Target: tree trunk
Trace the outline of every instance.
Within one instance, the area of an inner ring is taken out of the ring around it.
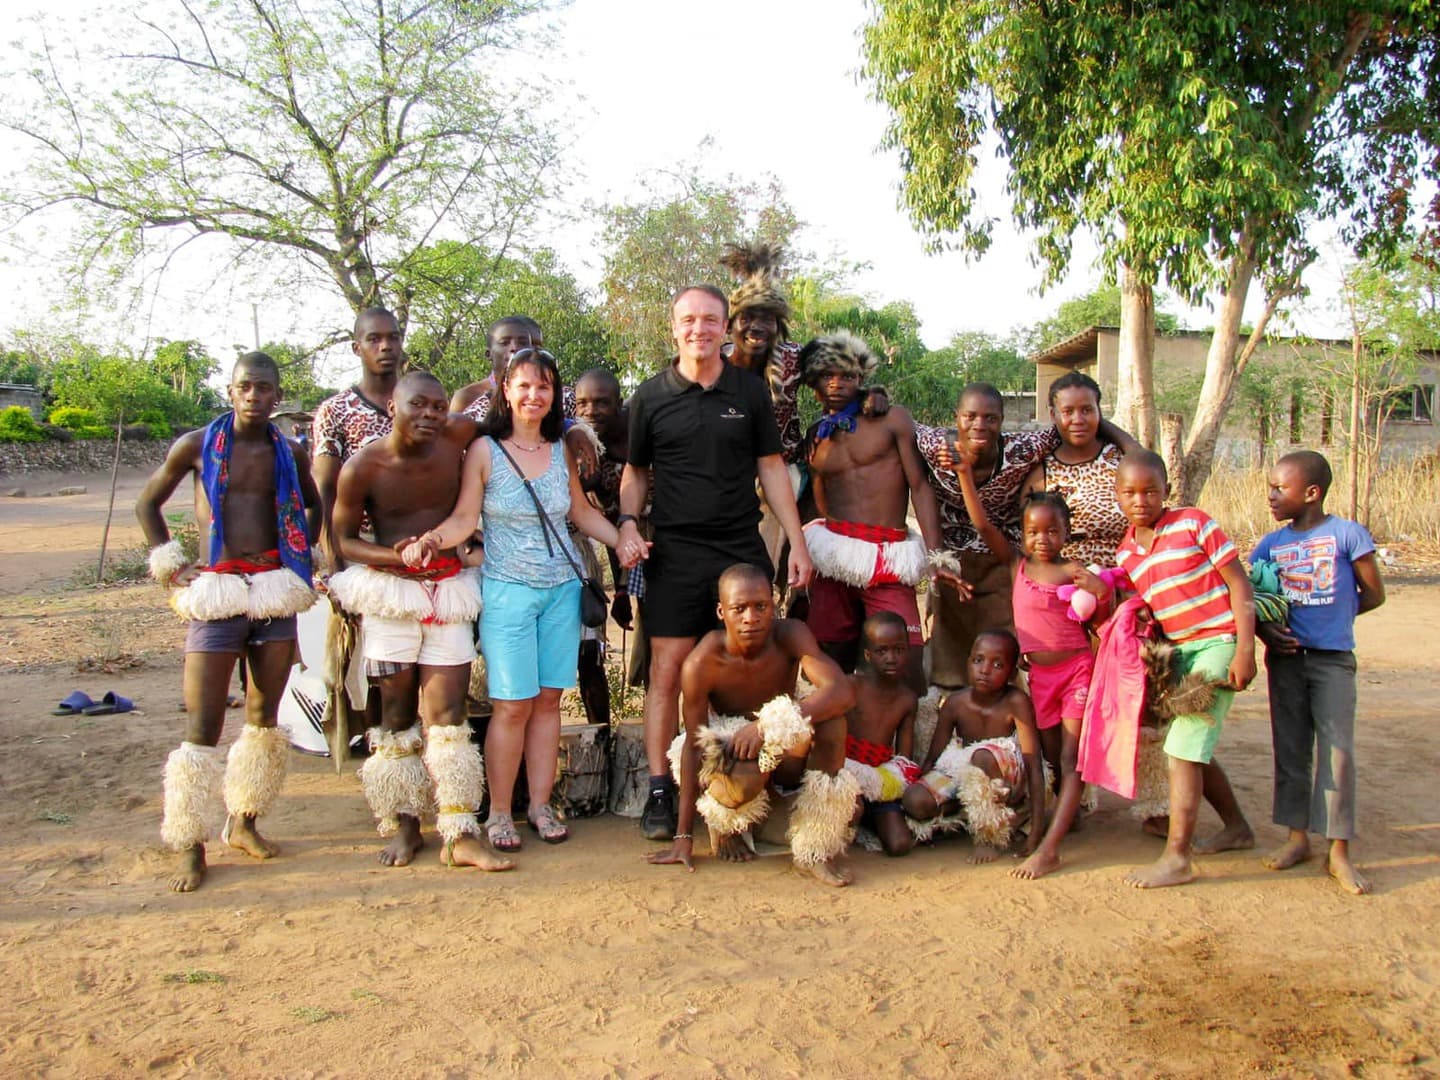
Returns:
[[[1156,424],[1153,367],[1155,328],[1153,285],[1143,281],[1127,265],[1122,274],[1120,331],[1117,366],[1117,389],[1113,420],[1121,427],[1130,432],[1141,445],[1152,448],[1156,445]]]
[[[1355,521],[1360,521],[1359,502],[1360,478],[1361,403],[1362,397],[1360,364],[1362,360],[1363,346],[1358,328],[1352,332],[1352,352],[1351,393],[1349,415],[1347,457],[1348,483],[1348,516]]]
[[[1177,493],[1184,490],[1185,462],[1183,453],[1184,433],[1184,414],[1167,412],[1159,415],[1159,429],[1160,453],[1166,464],[1170,483],[1170,492]]]
[[[1239,250],[1231,261],[1207,358],[1204,380],[1184,452],[1184,487],[1177,489],[1182,505],[1194,505],[1211,473],[1218,436],[1238,385],[1237,357],[1243,310],[1256,267],[1254,239],[1247,236],[1242,238]],[[1264,328],[1259,325],[1256,335]]]

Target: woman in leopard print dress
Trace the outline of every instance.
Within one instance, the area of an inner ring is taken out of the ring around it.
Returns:
[[[1101,389],[1090,376],[1073,371],[1054,381],[1049,390],[1050,415],[1063,441],[1038,462],[1022,485],[1021,496],[1033,490],[1048,490],[1062,495],[1071,511],[1071,539],[1062,551],[1062,558],[1088,565],[1114,567],[1114,555],[1128,525],[1115,500],[1115,476],[1124,453],[1118,445],[1099,439]]]

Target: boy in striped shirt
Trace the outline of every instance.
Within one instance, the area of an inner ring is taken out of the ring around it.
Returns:
[[[1116,476],[1116,501],[1130,524],[1115,557],[1153,613],[1156,624],[1175,645],[1180,672],[1201,672],[1218,685],[1215,701],[1208,713],[1175,717],[1163,746],[1169,758],[1169,822],[1165,853],[1154,865],[1127,874],[1126,882],[1141,889],[1185,884],[1194,878],[1192,854],[1252,847],[1255,839],[1222,768],[1212,757],[1235,692],[1248,686],[1256,674],[1253,591],[1234,546],[1215,521],[1198,508],[1165,508],[1168,478],[1162,458],[1150,451],[1137,451],[1124,457]],[[1221,833],[1196,845],[1193,840],[1202,793],[1221,816]]]

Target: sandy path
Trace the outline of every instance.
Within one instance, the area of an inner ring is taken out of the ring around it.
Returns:
[[[157,843],[160,765],[179,735],[179,630],[148,587],[55,595],[30,581],[27,593],[7,599],[0,684],[0,964],[0,1074],[13,1075],[461,1076],[486,1071],[537,1076],[1010,1075],[1228,1076],[1233,1074],[1416,1076],[1440,1073],[1440,789],[1439,662],[1430,648],[1440,586],[1397,584],[1388,607],[1362,621],[1362,859],[1378,890],[1362,901],[1342,896],[1313,864],[1282,875],[1263,870],[1254,851],[1209,857],[1196,886],[1150,894],[1121,885],[1121,872],[1158,851],[1112,799],[1065,848],[1066,868],[1038,884],[1010,880],[1007,866],[968,867],[969,843],[955,840],[898,861],[856,852],[857,887],[830,892],[795,877],[782,857],[736,869],[703,858],[695,875],[645,865],[635,823],[609,817],[574,822],[572,843],[552,849],[528,839],[518,872],[496,877],[440,868],[433,847],[410,869],[382,870],[354,771],[298,756],[268,831],[285,844],[283,857],[262,865],[217,848],[208,886],[183,898],[162,889],[168,859]],[[1265,849],[1282,835],[1268,823],[1270,761],[1263,689],[1240,698],[1220,750]],[[136,697],[144,713],[112,718],[54,719],[45,710],[74,686]],[[144,668],[77,675],[73,657],[100,651],[95,634],[111,634],[150,656]],[[0,517],[0,552],[57,550],[60,511],[45,524]]]

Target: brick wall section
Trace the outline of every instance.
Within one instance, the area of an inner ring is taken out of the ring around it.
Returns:
[[[65,473],[92,473],[111,469],[114,453],[114,442],[109,440],[85,440],[68,443],[52,442],[28,443],[0,443],[0,477],[12,478],[38,472]],[[168,440],[121,442],[121,462],[123,466],[155,468],[163,461],[170,445]]]

